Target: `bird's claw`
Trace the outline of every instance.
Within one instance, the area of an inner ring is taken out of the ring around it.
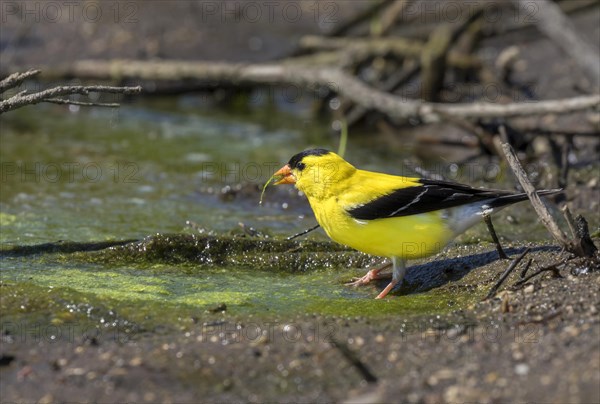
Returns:
[[[372,269],[367,272],[363,277],[358,278],[354,278],[349,282],[345,284],[348,286],[352,286],[356,287],[368,284],[369,283],[373,280],[381,279],[382,277],[379,273],[381,270],[381,268],[375,268],[377,269]]]
[[[351,286],[356,287],[368,284],[371,280],[371,279],[367,277],[367,275],[364,276],[359,278],[353,278],[350,280],[351,281],[344,284],[347,286]]]

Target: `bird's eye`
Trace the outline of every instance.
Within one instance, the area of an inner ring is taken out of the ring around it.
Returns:
[[[301,162],[299,162],[296,166],[297,169],[301,171],[305,168],[305,164]]]

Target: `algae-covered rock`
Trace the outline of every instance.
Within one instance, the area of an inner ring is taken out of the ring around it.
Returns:
[[[315,241],[293,241],[262,238],[176,234],[158,234],[147,237],[142,240],[114,246],[98,251],[77,253],[76,258],[86,261],[108,263],[149,263],[190,264],[209,267],[229,266],[248,267],[255,269],[294,272],[302,272],[325,268],[344,267],[365,267],[379,261],[379,259],[346,248],[335,243]]]

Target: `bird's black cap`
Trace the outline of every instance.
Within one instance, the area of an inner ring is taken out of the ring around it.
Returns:
[[[314,149],[306,150],[295,155],[289,160],[288,164],[291,169],[298,169],[302,170],[304,168],[301,164],[299,167],[299,163],[303,160],[303,158],[310,155],[319,156],[325,155],[330,153],[330,151],[322,148],[317,148],[319,149]]]

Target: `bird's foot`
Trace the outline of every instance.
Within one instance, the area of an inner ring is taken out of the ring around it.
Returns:
[[[379,267],[369,270],[364,276],[357,279],[355,278],[351,280],[351,282],[345,284],[348,286],[360,286],[365,285],[369,283],[373,280],[385,279],[389,278],[393,275],[390,273],[381,274],[380,272],[385,269],[391,266],[391,264],[386,264]]]

